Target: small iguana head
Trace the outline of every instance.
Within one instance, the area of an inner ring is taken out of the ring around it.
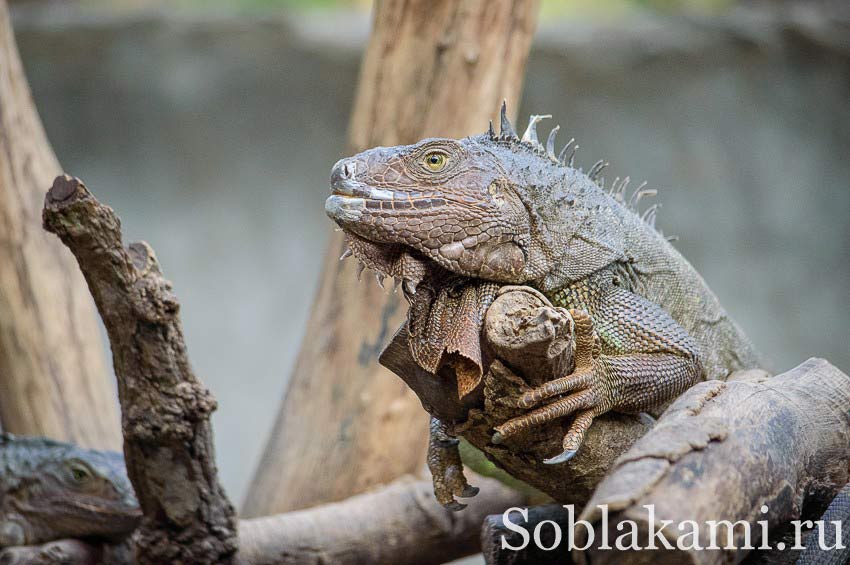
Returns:
[[[325,211],[347,233],[350,251],[367,266],[385,274],[407,279],[411,265],[424,258],[460,275],[509,284],[533,283],[547,277],[564,255],[560,234],[579,231],[582,215],[564,213],[579,197],[589,201],[607,196],[589,177],[567,166],[564,150],[560,159],[554,155],[554,129],[545,146],[537,141],[536,123],[541,117],[533,116],[522,140],[516,135],[507,118],[503,104],[501,131],[460,139],[427,139],[412,145],[371,149],[336,163],[331,174],[331,196],[326,200]]]
[[[6,465],[6,477],[0,477],[0,484],[5,483],[4,504],[9,507],[19,516],[20,526],[28,544],[38,543],[66,537],[87,537],[122,538],[135,530],[141,518],[139,505],[126,472],[123,456],[119,453],[84,449],[70,444],[39,438],[17,438],[6,435],[6,449],[15,453],[19,466]]]

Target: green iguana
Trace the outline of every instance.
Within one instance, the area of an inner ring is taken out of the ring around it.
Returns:
[[[725,379],[730,372],[759,365],[751,343],[725,311],[699,274],[655,227],[655,205],[641,215],[636,210],[637,201],[653,192],[640,187],[627,197],[628,180],[616,181],[609,191],[596,179],[605,164],[599,161],[586,173],[572,166],[576,147],[571,140],[557,157],[555,151],[556,126],[542,145],[535,126],[543,116],[532,116],[523,137],[517,136],[502,105],[500,130],[462,139],[426,139],[413,145],[371,149],[336,163],[331,174],[331,195],[324,204],[327,214],[345,231],[350,252],[367,267],[400,281],[409,304],[410,353],[422,367],[434,373],[441,363],[452,363],[458,370],[459,396],[471,393],[481,382],[480,353],[475,348],[483,312],[501,285],[527,285],[543,293],[554,305],[568,309],[574,321],[593,333],[594,339],[576,346],[575,358],[588,360],[571,373],[524,394],[518,404],[529,412],[497,426],[491,440],[495,444],[523,430],[571,415],[575,417],[563,440],[563,451],[545,462],[562,463],[574,456],[594,418],[610,410],[637,414],[673,399],[700,379]],[[460,508],[448,492],[472,494],[463,479],[435,475],[437,497],[449,507]],[[437,422],[432,425],[432,449],[447,447],[446,430]],[[490,282],[464,288],[458,282],[472,279]],[[479,323],[470,330],[456,322],[462,319]]]
[[[18,437],[0,432],[0,548],[11,546],[34,545],[64,538],[90,538],[120,539],[129,535],[137,527],[142,514],[127,475],[122,454],[80,448],[73,445],[42,438]]]

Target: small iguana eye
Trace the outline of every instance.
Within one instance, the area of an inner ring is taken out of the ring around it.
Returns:
[[[92,473],[88,468],[83,465],[74,463],[70,467],[70,472],[72,477],[74,481],[78,483],[82,483],[86,481],[92,477]]]
[[[433,151],[426,154],[424,159],[424,163],[427,168],[428,169],[433,172],[438,172],[444,169],[448,160],[447,156],[441,152]]]

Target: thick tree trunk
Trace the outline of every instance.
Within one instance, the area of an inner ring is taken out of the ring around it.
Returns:
[[[343,237],[336,233],[329,244],[320,286],[295,370],[262,462],[246,500],[244,515],[259,516],[302,508],[324,502],[340,500],[407,473],[415,473],[423,466],[427,439],[427,416],[413,393],[402,382],[377,364],[377,356],[405,316],[406,306],[399,295],[387,293],[369,279],[357,286],[354,263],[337,261],[343,251]],[[350,144],[353,151],[373,146],[411,143],[428,136],[460,137],[485,130],[488,119],[493,119],[503,98],[515,109],[536,19],[538,0],[448,0],[440,2],[417,0],[406,2],[376,1],[372,38],[365,54],[350,131]]]
[[[40,213],[45,189],[60,171],[35,109],[14,41],[5,0],[0,0],[0,421],[6,430],[15,433],[44,435],[93,447],[119,449],[121,439],[113,390],[102,356],[103,350],[89,295],[72,256],[55,238],[41,229]]]

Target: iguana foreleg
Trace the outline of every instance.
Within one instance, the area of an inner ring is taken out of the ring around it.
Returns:
[[[546,399],[560,397],[544,406],[497,426],[492,442],[497,443],[528,428],[544,424],[555,419],[575,414],[575,418],[563,441],[563,453],[544,461],[549,464],[564,463],[576,454],[593,419],[610,410],[629,413],[645,411],[677,396],[698,380],[702,372],[696,345],[684,329],[675,322],[662,308],[626,290],[614,288],[586,305],[591,312],[575,309],[569,311],[575,324],[575,369],[570,375],[549,382],[522,395],[516,404],[528,409]]]
[[[462,510],[467,505],[456,501],[455,496],[465,498],[473,497],[479,492],[478,488],[469,485],[463,473],[463,466],[458,447],[459,441],[449,433],[446,426],[438,419],[432,417],[430,425],[430,437],[427,456],[427,461],[432,477],[435,495],[439,503],[448,509],[456,511]]]

